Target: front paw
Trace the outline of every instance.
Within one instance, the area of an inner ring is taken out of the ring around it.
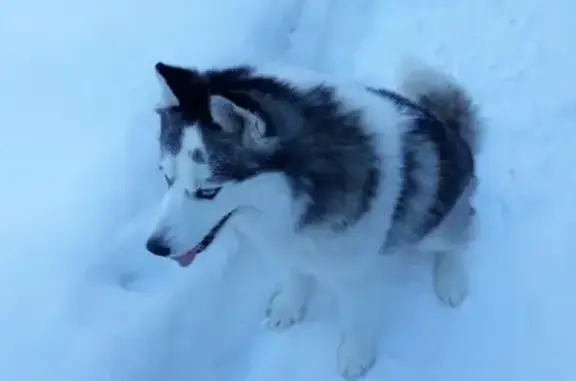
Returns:
[[[307,301],[306,297],[293,290],[282,289],[272,295],[269,305],[266,311],[266,321],[265,323],[268,328],[277,331],[282,331],[301,321],[305,314]]]
[[[373,366],[376,360],[376,343],[370,340],[361,340],[352,336],[344,336],[338,349],[337,360],[338,373],[345,379],[349,381],[356,380],[366,374]]]

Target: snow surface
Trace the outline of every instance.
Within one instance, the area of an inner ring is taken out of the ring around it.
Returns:
[[[370,0],[170,0],[133,3],[108,0],[94,2],[21,0],[4,2],[0,14],[0,132],[0,166],[5,182],[0,189],[0,209],[4,217],[0,231],[0,380],[13,381],[192,381],[309,381],[336,380],[335,349],[338,339],[331,296],[319,293],[305,322],[280,335],[266,331],[260,323],[272,281],[249,252],[230,233],[187,270],[147,254],[143,244],[164,185],[157,172],[156,119],[152,111],[159,93],[152,65],[158,60],[203,67],[252,60],[278,59],[393,87],[397,68],[408,58],[416,58],[454,74],[466,83],[483,107],[487,130],[480,164],[481,183],[477,201],[482,234],[469,256],[473,293],[460,309],[450,310],[437,303],[431,292],[429,263],[399,258],[391,263],[387,305],[378,363],[365,380],[433,381],[576,380],[576,298],[576,245],[572,236],[576,221],[576,175],[572,161],[576,139],[576,98],[572,86],[576,55],[573,42],[576,3],[571,0],[437,0],[382,1]]]

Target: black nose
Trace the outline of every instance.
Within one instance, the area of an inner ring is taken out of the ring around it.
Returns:
[[[165,257],[170,255],[170,248],[169,246],[162,237],[150,237],[146,243],[146,247],[149,252],[156,255],[160,256]]]

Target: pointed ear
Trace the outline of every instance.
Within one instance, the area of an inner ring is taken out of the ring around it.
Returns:
[[[206,118],[210,120],[209,108],[210,97],[208,80],[202,75],[194,70],[176,66],[169,65],[159,62],[155,66],[155,70],[164,80],[166,84],[178,101],[181,109],[184,113],[189,112],[194,112],[195,116],[201,118]]]

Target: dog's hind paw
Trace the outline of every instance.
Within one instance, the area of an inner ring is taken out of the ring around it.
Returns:
[[[451,307],[456,307],[463,303],[467,296],[469,288],[467,274],[460,257],[450,253],[438,253],[435,260],[434,277],[434,290],[438,299],[445,304]]]

